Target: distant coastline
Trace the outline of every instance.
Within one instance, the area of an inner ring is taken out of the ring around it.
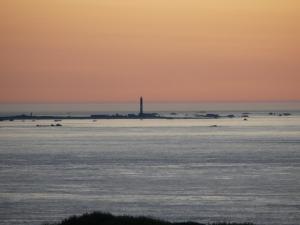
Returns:
[[[247,112],[252,115],[261,114],[267,115],[270,112],[275,112],[278,114],[288,112],[294,115],[300,115],[300,103],[255,103],[159,103],[147,102],[145,106],[145,112],[158,112],[161,116],[172,117],[186,117],[188,113],[192,117],[198,116],[195,114],[203,114],[210,113],[224,115],[234,114],[238,118],[242,113]],[[31,111],[34,116],[40,116],[87,117],[91,115],[103,114],[114,115],[117,113],[122,115],[133,114],[131,113],[138,114],[138,104],[132,102],[128,103],[56,103],[36,103],[28,104],[22,103],[0,104],[0,118],[21,115],[31,115]]]
[[[91,213],[87,213],[80,216],[72,216],[66,219],[59,223],[47,224],[43,225],[101,225],[156,225],[206,225],[202,223],[193,222],[187,221],[189,222],[171,222],[144,216],[133,216],[123,215],[119,216],[113,215],[109,213],[99,212],[95,212]],[[249,222],[241,223],[235,223],[221,222],[219,223],[210,223],[210,225],[255,225],[252,223],[247,223]]]
[[[9,120],[7,121],[22,120],[57,120],[76,119],[80,119],[84,120],[91,119],[93,120],[98,119],[207,119],[230,118],[235,118],[237,115],[230,114],[224,115],[220,115],[216,113],[207,113],[205,112],[192,115],[179,115],[173,111],[168,115],[160,115],[159,113],[155,112],[150,113],[144,112],[144,104],[143,97],[140,97],[139,102],[139,112],[135,113],[119,114],[121,113],[103,114],[94,114],[81,116],[71,115],[70,114],[66,115],[33,115],[33,113],[27,114],[12,115],[0,116],[0,121],[4,121]],[[290,116],[291,114],[286,112],[276,113],[270,111],[269,115],[280,116]],[[249,112],[244,112],[238,117],[244,118],[249,117]]]
[[[213,113],[198,114],[178,116],[177,113],[171,113],[168,115],[161,115],[157,113],[132,114],[122,114],[116,113],[114,114],[96,114],[84,116],[68,115],[32,115],[28,114],[14,115],[0,116],[0,121],[29,120],[55,120],[53,121],[60,120],[85,120],[108,119],[164,119],[209,119],[232,118],[242,118],[246,119],[246,118],[250,117],[249,113],[242,113],[239,115],[230,114],[224,115]],[[275,113],[271,112],[267,114],[270,116],[289,116],[293,114],[289,113]]]
[[[25,114],[8,116],[2,116],[0,117],[0,121],[4,121],[25,120],[59,120],[78,119],[82,120],[93,119],[91,120],[98,119],[207,119],[228,118],[232,118],[236,116],[232,115],[221,116],[218,114],[208,114],[193,116],[183,116],[179,117],[173,116],[161,116],[160,114],[156,113],[133,114],[121,114],[117,113],[115,114],[98,114],[87,116],[68,116],[36,115],[29,115]]]

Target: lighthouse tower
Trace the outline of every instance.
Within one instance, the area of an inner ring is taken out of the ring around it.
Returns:
[[[144,113],[143,112],[143,97],[140,97],[140,109],[139,116],[142,117]]]

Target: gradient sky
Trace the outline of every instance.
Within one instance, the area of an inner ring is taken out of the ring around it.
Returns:
[[[294,0],[1,0],[0,5],[0,102],[111,102],[134,101],[142,94],[148,101],[186,101],[190,102],[229,101],[277,101],[300,100],[300,0]]]

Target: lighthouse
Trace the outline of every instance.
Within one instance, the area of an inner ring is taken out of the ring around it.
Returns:
[[[140,109],[139,116],[142,117],[144,113],[143,112],[143,97],[140,97]]]

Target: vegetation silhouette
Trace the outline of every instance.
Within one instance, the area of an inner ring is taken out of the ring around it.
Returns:
[[[68,218],[63,220],[62,222],[50,224],[43,224],[46,225],[205,225],[205,224],[193,222],[170,222],[162,220],[149,217],[141,216],[130,216],[126,215],[116,216],[109,213],[99,212],[95,212],[91,213],[87,213],[80,216],[72,216]],[[232,223],[222,222],[220,223],[213,223],[209,225],[255,225],[251,223]]]

